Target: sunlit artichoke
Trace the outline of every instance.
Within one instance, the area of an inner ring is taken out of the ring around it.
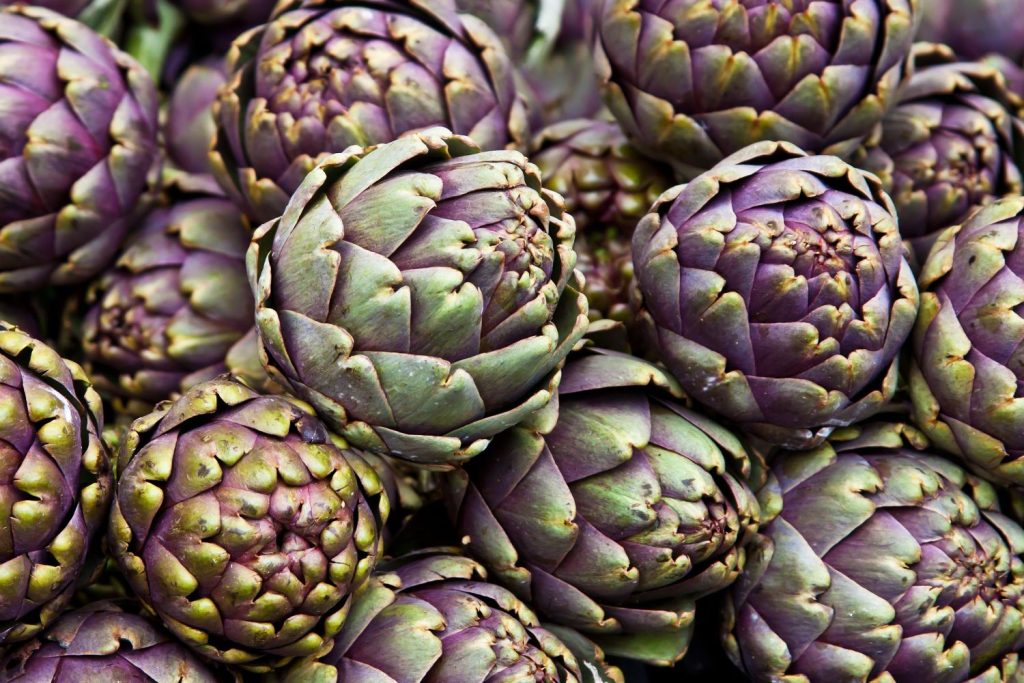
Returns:
[[[974,470],[1001,483],[1024,487],[1024,349],[1021,345],[1024,333],[1024,197],[1002,199],[974,213],[967,221],[941,235],[919,277],[922,290],[921,309],[913,339],[913,360],[909,375],[909,383],[916,422],[940,448],[961,456]]]
[[[845,431],[841,438],[806,452],[781,454],[771,467],[775,485],[762,491],[762,500],[779,513],[749,550],[746,571],[732,589],[726,620],[726,645],[732,659],[756,682],[877,681],[914,681],[942,683],[1018,681],[1020,674],[1014,654],[1024,646],[1024,529],[1000,512],[995,488],[946,459],[921,449],[927,443],[918,432],[892,423]]]
[[[230,86],[221,94],[216,115],[219,131],[212,158],[219,179],[227,192],[259,223],[279,217],[291,193],[318,162],[353,145],[386,143],[406,132],[440,125],[472,137],[483,149],[526,148],[528,137],[526,107],[517,93],[513,68],[497,37],[478,17],[456,13],[449,2],[403,2],[399,0],[368,0],[355,4],[338,0],[287,0],[278,7],[272,21],[239,37],[229,54]]]
[[[546,683],[579,683],[583,680],[578,662],[570,650],[556,635],[542,627],[529,607],[504,588],[487,582],[483,568],[471,559],[439,550],[421,552],[388,562],[355,599],[354,606],[333,650],[315,662],[307,662],[289,672],[287,683],[310,681],[357,683],[406,683],[492,681],[536,681]]]
[[[104,427],[101,400],[78,365],[62,359],[55,351],[5,322],[0,322],[0,645],[33,636],[56,619],[70,601],[97,529],[104,524],[111,493],[111,467],[100,435]]]
[[[1020,193],[1024,187],[1024,124],[1016,115],[1022,101],[1008,91],[996,67],[976,62],[958,62],[946,46],[922,44],[915,47],[915,74],[901,93],[899,105],[884,119],[879,144],[857,165],[880,176],[896,207],[902,236],[916,244],[919,258],[925,256],[938,231],[960,222],[972,209],[999,196]]]
[[[745,429],[774,443],[803,449],[821,441],[832,429],[857,422],[876,412],[893,397],[897,385],[899,351],[912,330],[918,306],[918,290],[904,255],[893,206],[877,179],[832,156],[808,156],[788,143],[764,142],[737,153],[688,184],[667,191],[633,234],[633,261],[641,302],[636,319],[653,353],[668,366],[690,396]]]
[[[689,643],[696,599],[730,585],[744,568],[744,544],[757,528],[760,510],[744,479],[752,467],[744,447],[731,433],[681,404],[681,389],[665,371],[640,359],[613,352],[595,351],[570,359],[564,370],[557,403],[529,422],[497,436],[489,448],[451,478],[449,499],[458,532],[472,555],[482,561],[492,577],[529,602],[543,618],[581,630],[611,654],[668,664],[682,657]]]
[[[188,173],[197,174],[210,174],[209,149],[216,132],[216,124],[213,117],[213,106],[220,88],[225,82],[226,77],[222,60],[214,58],[190,66],[179,78],[168,102],[166,121],[164,127],[165,146],[168,158],[175,166]]]
[[[108,264],[127,232],[156,153],[156,94],[148,75],[136,62],[82,24],[38,7],[18,5],[0,10],[0,47],[6,56],[0,69],[4,102],[4,124],[0,142],[0,292],[16,292],[84,282]]]
[[[557,386],[559,366],[587,327],[587,303],[574,267],[574,224],[558,196],[542,188],[538,169],[517,151],[480,152],[470,139],[433,128],[366,151],[357,147],[329,158],[306,178],[281,219],[267,223],[257,232],[247,258],[256,298],[258,330],[274,376],[315,407],[323,419],[356,446],[436,467],[451,467],[477,454],[491,438],[547,404]]]
[[[207,658],[261,673],[329,647],[349,612],[352,593],[369,578],[379,553],[389,504],[380,479],[365,459],[328,431],[305,404],[278,396],[265,397],[232,380],[223,378],[200,384],[133,423],[122,444],[108,542],[112,554],[134,591],[178,638]]]
[[[683,176],[693,177],[735,151],[761,140],[785,140],[812,152],[845,155],[852,153],[894,102],[903,78],[920,11],[917,0],[690,0],[652,3],[639,0],[600,0],[597,21],[597,65],[608,105],[626,132],[644,152],[673,164]]]
[[[186,648],[148,618],[122,609],[122,602],[100,602],[67,614],[41,636],[12,650],[0,663],[0,678],[6,682],[35,683],[83,683],[87,681],[119,683],[214,683],[230,679],[208,667]]]
[[[167,206],[152,210],[133,234],[112,269],[93,285],[88,297],[91,304],[82,324],[82,343],[89,371],[102,394],[127,405],[127,412],[138,415],[149,411],[152,405],[184,389],[228,371],[226,358],[254,325],[254,306],[245,271],[245,255],[252,232],[237,208],[228,199],[202,192],[200,187],[187,187],[173,193]],[[254,345],[250,354],[256,360]]]

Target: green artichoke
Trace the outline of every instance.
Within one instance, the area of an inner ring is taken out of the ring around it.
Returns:
[[[385,0],[284,0],[270,22],[239,37],[228,54],[230,80],[215,109],[219,132],[211,156],[217,178],[229,194],[258,224],[279,217],[293,191],[318,162],[353,145],[386,143],[406,132],[441,125],[471,137],[484,149],[525,148],[529,136],[525,103],[516,92],[515,73],[498,38],[479,18],[457,14],[448,2]]]
[[[916,421],[937,446],[964,459],[977,473],[1001,483],[1024,488],[1024,366],[1022,358],[1024,283],[1024,197],[1002,199],[973,213],[964,223],[941,234],[919,277],[923,292],[921,308],[913,338],[913,358],[908,380]]]
[[[395,683],[497,681],[536,681],[546,683],[577,683],[583,680],[579,664],[568,647],[551,632],[541,626],[530,608],[506,589],[487,582],[483,567],[469,558],[437,551],[423,551],[389,562],[356,597],[348,620],[332,650],[317,661],[304,662],[289,672],[286,682],[344,683]],[[603,662],[591,663],[592,671]]]
[[[673,164],[683,177],[693,177],[749,144],[765,140],[789,141],[811,152],[851,155],[891,106],[906,75],[909,54],[920,12],[917,0],[683,0],[655,3],[638,0],[604,0],[598,13],[596,62],[606,101],[630,138],[646,153]]]
[[[913,242],[920,258],[925,257],[938,232],[963,220],[972,209],[1001,195],[1020,194],[1024,187],[1024,123],[1014,115],[1022,101],[1008,90],[996,67],[980,63],[957,63],[953,52],[943,45],[919,44],[914,48],[915,73],[902,92],[898,106],[883,121],[881,139],[859,166],[880,176],[896,207],[902,237]]]
[[[113,399],[126,413],[137,416],[148,412],[154,404],[196,384],[227,371],[226,359],[254,325],[254,309],[245,269],[245,254],[252,234],[247,222],[230,200],[203,192],[201,185],[176,191],[166,206],[155,209],[142,221],[113,267],[92,288],[87,298],[92,304],[82,323],[82,343],[89,373],[102,395]],[[255,363],[255,345],[250,350]]]
[[[86,281],[107,265],[126,235],[146,183],[147,172],[156,159],[157,101],[153,84],[144,70],[132,59],[83,24],[38,7],[17,5],[0,10],[0,44],[6,56],[0,69],[3,86],[4,122],[0,143],[0,292],[20,292],[40,289],[48,285],[70,285]]]
[[[349,611],[352,593],[364,583],[375,565],[389,504],[381,480],[363,457],[325,429],[309,407],[287,398],[262,396],[234,381],[223,378],[200,384],[133,423],[122,444],[108,540],[111,552],[134,591],[183,642],[210,659],[263,673],[329,646]]]
[[[632,243],[635,278],[640,293],[637,323],[653,352],[668,366],[690,396],[750,432],[776,444],[802,449],[820,443],[832,429],[862,420],[881,409],[894,395],[898,379],[899,351],[911,332],[918,307],[918,290],[904,254],[893,206],[877,179],[832,156],[809,156],[788,143],[764,142],[739,152],[688,184],[667,191],[638,227]]]
[[[957,54],[966,59],[976,59],[991,53],[999,53],[1017,61],[1024,57],[1024,14],[1016,0],[924,0],[921,10],[922,19],[918,39],[949,45]]]
[[[574,223],[557,195],[542,189],[539,170],[517,151],[480,152],[471,139],[435,128],[368,150],[355,148],[329,158],[306,177],[282,218],[265,224],[256,234],[247,259],[255,296],[257,325],[272,376],[315,407],[322,418],[355,446],[441,469],[457,465],[479,452],[494,435],[514,425],[549,402],[557,386],[561,363],[586,329],[588,308],[574,264]]]
[[[95,533],[105,520],[111,493],[111,467],[100,435],[104,427],[101,400],[78,365],[62,359],[55,351],[5,322],[0,322],[0,444],[3,453],[0,459],[0,645],[32,637],[57,618],[70,601]]]
[[[1019,680],[1013,653],[1024,647],[1024,529],[1000,512],[995,488],[944,458],[918,450],[928,443],[914,430],[894,424],[880,424],[836,434],[836,439],[807,452],[781,454],[771,467],[776,484],[762,491],[765,508],[782,509],[749,550],[746,571],[731,591],[726,620],[726,645],[731,657],[755,682],[868,681],[920,681],[948,683]]]
[[[0,677],[7,682],[38,683],[83,682],[104,680],[120,683],[216,683],[227,678],[209,668],[186,648],[146,617],[122,609],[123,602],[100,602],[65,615],[44,634],[12,651],[0,663]]]
[[[611,351],[591,351],[571,359],[565,367],[557,402],[535,419],[496,437],[489,448],[450,478],[449,501],[457,529],[469,551],[485,565],[492,576],[538,610],[543,618],[580,630],[612,654],[667,665],[682,657],[689,643],[696,599],[732,584],[744,567],[745,543],[757,529],[760,511],[745,481],[752,465],[743,446],[732,434],[681,404],[681,388],[665,371],[642,360]]]

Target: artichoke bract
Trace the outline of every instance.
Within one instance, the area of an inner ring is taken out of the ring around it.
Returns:
[[[637,322],[653,353],[667,365],[691,397],[767,441],[796,448],[815,446],[834,428],[863,420],[883,407],[893,396],[897,387],[899,351],[911,333],[918,307],[918,289],[904,254],[894,208],[877,179],[832,156],[809,156],[788,143],[764,142],[737,153],[689,183],[667,191],[635,231],[632,247],[638,298]]]
[[[223,378],[200,384],[133,423],[122,443],[108,538],[111,553],[133,590],[180,640],[210,659],[263,673],[328,646],[350,610],[351,594],[369,578],[379,552],[389,504],[380,478],[362,456],[326,430],[307,405],[278,396],[262,396],[234,380]]]
[[[0,69],[4,102],[4,123],[0,141],[0,292],[19,292],[84,282],[108,264],[127,233],[157,151],[157,99],[153,84],[143,68],[85,25],[42,8],[20,5],[0,9],[0,47],[6,56]]]
[[[897,209],[901,235],[912,242],[922,261],[939,231],[960,222],[974,208],[999,196],[1022,193],[1024,160],[1024,123],[1015,115],[1023,102],[1008,90],[996,67],[978,62],[959,62],[946,46],[919,43],[914,52],[915,73],[900,95],[900,103],[883,121],[880,143],[857,165],[880,176]]]
[[[1021,311],[1024,294],[1024,197],[1005,198],[976,211],[962,224],[941,234],[919,277],[923,293],[921,307],[913,340],[913,361],[908,375],[916,422],[940,448],[963,458],[976,472],[1001,483],[1024,488],[1024,367],[1021,363],[1020,341],[1024,335],[1024,322]]]
[[[78,364],[62,359],[55,351],[5,322],[0,324],[0,509],[0,645],[33,636],[56,619],[69,603],[97,531],[104,524],[111,496],[111,466],[102,440],[103,416],[101,401]]]
[[[216,132],[216,125],[213,115],[213,104],[216,100],[220,88],[226,81],[225,67],[220,59],[211,58],[190,66],[181,76],[170,96],[164,128],[165,146],[168,158],[178,168],[191,174],[207,174],[212,172],[209,160],[209,149]]]
[[[239,37],[228,54],[230,80],[215,109],[219,132],[211,157],[218,179],[231,196],[259,223],[279,217],[293,191],[318,162],[353,145],[365,146],[388,142],[407,132],[441,125],[471,137],[484,149],[523,148],[529,143],[525,103],[517,93],[514,70],[498,38],[478,17],[456,13],[449,2],[381,0],[290,0],[279,5],[271,22]]]
[[[947,44],[959,55],[966,59],[977,59],[994,52],[1015,60],[1024,59],[1024,15],[1019,4],[1011,0],[926,0],[922,4],[922,17],[918,39]]]
[[[480,152],[471,139],[434,128],[367,150],[355,148],[327,159],[306,177],[281,219],[266,223],[255,235],[248,256],[249,278],[256,294],[257,326],[272,376],[314,407],[324,420],[357,447],[382,452],[426,466],[449,468],[477,454],[495,434],[518,423],[549,402],[557,386],[561,363],[587,328],[588,307],[575,266],[574,223],[558,196],[542,188],[539,170],[514,151]]]
[[[581,683],[580,666],[568,647],[551,632],[541,626],[531,609],[506,589],[488,582],[483,567],[472,559],[439,551],[423,551],[388,562],[355,599],[349,618],[332,651],[315,661],[301,663],[289,672],[286,681],[292,683],[314,680],[350,683],[416,683],[432,681],[536,681],[546,683]]]
[[[530,603],[545,619],[583,631],[610,654],[667,665],[682,657],[689,643],[696,599],[730,585],[744,567],[744,544],[757,528],[760,509],[745,480],[752,466],[747,453],[737,437],[681,404],[681,389],[667,372],[645,361],[616,352],[596,350],[571,358],[563,371],[558,400],[536,418],[496,437],[489,448],[450,478],[448,497],[456,527],[471,554],[483,563],[493,578]]]
[[[746,571],[730,592],[726,610],[725,643],[731,658],[755,681],[927,681],[931,683],[959,683],[974,675],[977,681],[1002,681],[998,669],[1004,656],[1024,647],[1024,559],[1024,529],[999,511],[996,489],[948,460],[920,449],[928,444],[918,432],[897,424],[874,424],[851,432],[807,452],[780,454],[771,467],[775,482],[761,494],[779,513],[749,550]]]
[[[149,411],[154,404],[182,390],[228,371],[225,360],[254,325],[254,305],[246,274],[245,256],[252,233],[246,220],[230,200],[201,191],[201,185],[179,189],[167,206],[152,210],[135,231],[113,267],[90,289],[88,300],[93,302],[82,323],[82,344],[89,372],[101,393],[121,404],[129,414],[139,415]]]
[[[724,0],[713,2],[702,0],[650,3],[639,0],[604,0],[598,3],[596,63],[608,105],[626,132],[644,152],[673,164],[682,176],[693,177],[744,146],[763,140],[786,140],[815,153],[850,155],[891,107],[907,71],[907,63],[920,11],[917,0]]]
[[[0,676],[6,682],[57,683],[64,681],[112,681],[128,683],[215,683],[227,679],[209,668],[191,652],[148,618],[122,609],[121,602],[109,601],[94,604],[65,615],[44,634],[12,651],[0,663]]]

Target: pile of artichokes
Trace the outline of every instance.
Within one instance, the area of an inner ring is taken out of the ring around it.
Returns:
[[[1024,683],[1024,8],[1015,0],[0,0],[0,681],[158,683]]]

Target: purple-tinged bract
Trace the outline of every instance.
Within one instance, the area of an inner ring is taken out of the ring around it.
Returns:
[[[3,578],[0,582],[0,645],[33,636],[54,621],[69,603],[98,529],[104,525],[111,495],[111,466],[102,440],[103,416],[101,400],[78,365],[62,359],[54,350],[4,322],[0,322],[0,566]]]
[[[918,306],[918,289],[904,254],[893,205],[877,179],[832,156],[809,156],[788,143],[766,142],[747,147],[689,183],[667,191],[633,234],[633,261],[639,295],[638,324],[652,352],[667,365],[691,397],[749,431],[773,443],[799,448],[816,445],[833,429],[862,420],[886,405],[897,389],[899,351],[911,333]]]

